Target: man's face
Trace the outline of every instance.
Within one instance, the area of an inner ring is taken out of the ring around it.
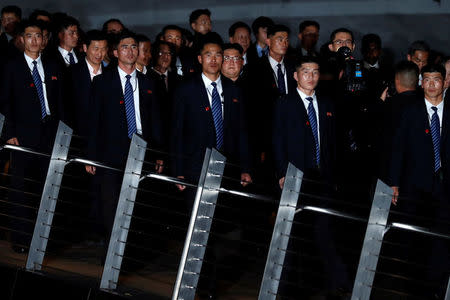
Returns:
[[[212,75],[216,75],[220,72],[222,64],[223,58],[222,50],[219,45],[215,44],[207,44],[202,48],[201,55],[197,56],[199,61],[202,66],[203,73]]]
[[[428,63],[429,52],[421,50],[416,50],[413,55],[408,54],[407,57],[408,61],[412,61],[413,62],[418,66],[419,70],[420,71],[423,67],[427,65]]]
[[[45,50],[45,49],[47,46],[49,39],[49,31],[47,29],[43,29],[45,30],[42,30],[42,38],[41,51]]]
[[[300,90],[309,92],[313,91],[316,87],[318,83],[320,75],[319,69],[319,65],[315,63],[303,63],[297,70],[294,74],[294,77],[297,82],[297,85]]]
[[[20,21],[20,19],[16,14],[12,13],[3,13],[1,17],[1,24],[5,31],[7,33],[11,35],[14,31],[15,28]]]
[[[78,43],[78,39],[79,37],[78,32],[78,28],[76,25],[72,25],[67,28],[63,30],[59,33],[60,42],[60,46],[61,46],[66,49],[70,49],[70,50],[76,47]]]
[[[238,43],[243,48],[244,52],[245,53],[246,53],[248,48],[249,48],[251,41],[250,33],[246,28],[242,27],[241,28],[237,28],[234,35],[231,37],[230,38],[230,42],[233,43]]]
[[[444,86],[444,88],[448,88],[450,85],[450,61],[447,61],[446,65],[445,63],[446,74]]]
[[[119,43],[116,50],[114,50],[114,56],[118,58],[118,62],[125,65],[134,65],[137,59],[138,53],[138,46],[136,41],[132,38],[126,38],[122,40]]]
[[[151,57],[151,43],[148,41],[144,42],[139,42],[139,49],[138,54],[137,63],[143,66],[147,66],[149,64]]]
[[[289,44],[288,32],[276,32],[276,33],[266,40],[266,42],[269,46],[269,50],[271,54],[279,55],[283,56],[286,54]]]
[[[319,37],[319,30],[316,26],[312,25],[306,27],[305,28],[302,32],[298,34],[298,37],[301,41],[302,48],[309,50],[314,49],[318,41]]]
[[[163,36],[162,39],[163,40],[174,45],[175,45],[176,49],[179,49],[181,46],[183,41],[182,40],[182,35],[180,31],[173,29],[169,29],[171,30],[166,30],[166,31]]]
[[[24,45],[25,52],[28,54],[37,54],[40,52],[42,43],[42,32],[40,28],[36,27],[26,27],[24,33],[22,37]]]
[[[369,44],[367,51],[368,52],[364,54],[364,58],[368,63],[373,65],[374,64],[377,62],[379,57],[381,53],[381,50],[375,42],[373,42]]]
[[[335,52],[337,52],[339,48],[346,46],[347,47],[352,51],[354,50],[355,46],[354,42],[350,33],[344,32],[339,32],[335,35],[334,39],[329,46],[330,51]]]
[[[162,70],[166,70],[170,66],[172,59],[172,54],[168,45],[161,45],[160,48],[160,50],[158,54],[157,65],[158,69]]]
[[[107,52],[108,48],[107,41],[105,40],[100,40],[98,41],[92,40],[89,46],[83,45],[83,48],[86,54],[86,59],[93,65],[98,65],[101,63],[105,56]]]
[[[260,27],[259,26],[257,35],[256,37],[258,42],[262,44],[265,44],[267,39],[267,27]]]
[[[433,98],[437,97],[443,93],[444,85],[444,79],[440,73],[438,72],[425,72],[423,75],[422,87],[426,98]]]
[[[212,28],[211,21],[210,17],[206,15],[201,15],[196,21],[191,24],[191,26],[194,31],[204,35],[205,34],[211,31]]]
[[[122,24],[121,24],[117,22],[111,22],[107,24],[107,26],[106,30],[108,34],[110,33],[114,34],[118,34],[119,33],[124,29]]]
[[[243,65],[243,60],[238,50],[234,49],[228,49],[224,51],[223,60],[222,71],[223,75],[231,79],[236,78],[238,77],[242,69]]]

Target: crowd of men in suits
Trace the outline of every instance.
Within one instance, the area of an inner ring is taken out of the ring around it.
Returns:
[[[341,197],[364,204],[370,201],[377,178],[381,178],[393,188],[393,203],[410,214],[423,214],[448,221],[450,141],[447,136],[450,108],[447,89],[450,84],[450,59],[434,51],[423,41],[412,42],[404,61],[395,66],[383,63],[381,38],[375,34],[366,34],[361,41],[363,61],[353,59],[356,42],[350,29],[340,28],[333,31],[328,42],[316,51],[320,27],[316,21],[302,21],[298,29],[299,47],[294,49],[289,41],[290,29],[264,16],[259,17],[249,26],[241,21],[230,26],[227,44],[212,30],[211,11],[199,8],[190,14],[189,23],[193,32],[175,25],[166,25],[153,42],[145,35],[132,33],[118,18],[105,21],[102,29],[84,32],[76,19],[65,14],[36,10],[26,19],[22,19],[20,7],[8,6],[1,10],[2,32],[0,36],[0,112],[6,116],[3,139],[8,143],[46,152],[51,148],[58,121],[62,120],[74,128],[75,134],[87,137],[86,157],[119,168],[124,166],[131,138],[135,134],[142,136],[152,148],[172,153],[173,162],[154,156],[155,170],[192,182],[198,180],[206,148],[215,148],[241,167],[238,175],[244,189],[253,182],[266,185],[268,193],[276,195],[283,186],[288,162],[292,163],[314,182],[326,182],[329,189],[313,183],[302,186],[306,194]],[[349,280],[334,248],[327,217],[318,218],[315,240],[328,269],[327,288],[332,291],[349,287]],[[111,229],[118,197],[121,177],[112,171],[86,166],[86,172],[97,176],[103,223],[106,231]],[[30,154],[12,153],[10,164],[15,177],[43,177],[47,168]],[[433,263],[441,277],[448,270],[448,249],[440,242],[434,248],[442,259]],[[25,190],[25,181],[16,179],[11,182],[15,190]],[[27,237],[13,235],[19,245],[28,243]],[[21,193],[13,193],[12,200],[21,203]],[[16,208],[14,213],[27,214],[23,209]],[[178,183],[177,188],[182,192],[186,187]],[[29,226],[15,222],[17,228]],[[434,204],[448,209],[436,209]]]

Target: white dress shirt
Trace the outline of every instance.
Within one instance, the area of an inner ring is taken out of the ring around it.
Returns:
[[[299,95],[302,100],[306,110],[307,114],[308,114],[308,108],[310,101],[306,100],[307,97],[312,97],[313,99],[313,101],[312,101],[316,116],[317,125],[318,141],[320,147],[320,131],[319,112],[318,103],[317,98],[314,90],[313,95],[309,96],[305,94],[299,89],[297,87],[297,91]]]
[[[177,55],[176,60],[176,61],[175,65],[177,69],[177,74],[181,76],[183,76],[182,64],[180,59]]]
[[[209,102],[211,107],[212,107],[212,93],[214,88],[211,84],[213,81],[208,78],[204,73],[202,73],[202,77],[207,93]],[[216,81],[215,81],[217,85],[216,86],[218,93],[221,99],[222,113],[222,119],[224,115],[224,102],[223,91],[221,81],[221,77],[220,75]]]
[[[437,113],[439,118],[440,126],[440,133],[442,133],[442,121],[443,115],[444,101],[440,101],[442,102],[436,106],[437,108]],[[435,105],[431,104],[425,97],[425,102],[430,124],[431,127],[431,122],[434,112],[435,111],[431,108]]]
[[[244,61],[243,65],[245,66],[248,62],[247,57],[247,51],[243,56],[243,61]]]
[[[288,91],[288,86],[286,70],[284,63],[284,57],[281,62],[278,62],[269,55],[269,61],[274,73],[275,80],[278,87],[278,75],[277,77],[278,71],[278,64],[281,64],[281,70],[283,74],[285,83],[286,93],[287,95]]]
[[[98,73],[94,73],[94,69],[90,64],[87,59],[85,59],[86,61],[87,66],[90,74],[91,82],[95,76],[102,74],[102,64],[100,64],[100,66],[97,72]]]
[[[147,67],[145,66],[144,65],[142,71],[140,71],[136,66],[136,70],[140,72],[145,75],[147,74]]]
[[[64,59],[66,66],[69,66],[70,64],[70,63],[69,51],[66,50],[59,46],[58,45],[58,49]],[[75,63],[79,62],[78,61],[77,56],[76,57],[75,53],[73,49],[70,51],[73,55]]]
[[[38,71],[41,78],[43,93],[44,97],[45,107],[47,115],[51,115],[47,98],[46,87],[45,75],[43,65],[41,60],[41,56],[40,56],[34,61],[38,62],[36,66]],[[29,66],[31,74],[31,76],[34,68],[33,59],[24,53],[24,56],[26,60],[28,66]]]
[[[125,84],[127,79],[126,78],[127,75],[131,75],[130,82],[133,89],[133,96],[135,113],[137,133],[142,135],[142,126],[140,113],[139,96],[139,89],[137,77],[137,71],[135,70],[130,74],[125,73],[120,67],[116,67],[118,68],[119,75],[121,82],[123,94],[125,91]]]
[[[163,75],[165,75],[164,82],[165,80],[166,91],[168,88],[168,75],[169,69],[168,69],[163,73],[159,72],[159,71],[152,67],[153,70],[158,74],[162,76]]]

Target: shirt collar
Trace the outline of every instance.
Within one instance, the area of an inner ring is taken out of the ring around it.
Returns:
[[[256,48],[259,54],[260,53],[264,50],[267,49],[267,46],[263,48],[257,43],[256,44]]]
[[[71,51],[67,51],[67,50],[59,46],[58,45],[58,50],[59,50],[63,57],[65,57],[70,53],[74,54],[74,50],[72,49]]]
[[[122,79],[125,79],[126,75],[131,75],[131,80],[135,80],[137,75],[136,74],[137,72],[135,68],[131,74],[128,74],[124,71],[118,66],[117,67],[119,73],[119,77]]]
[[[100,66],[97,72],[98,73],[94,73],[94,69],[90,64],[86,58],[85,59],[89,72],[93,74],[94,75],[98,75],[102,74],[102,64],[100,64]]]
[[[26,54],[24,52],[24,56],[25,58],[27,63],[32,70],[34,68],[33,61],[36,61],[39,66],[41,63],[41,55],[38,55],[40,56],[36,59],[33,59]]]
[[[435,106],[425,98],[425,102],[427,110],[428,111],[432,111],[431,107]],[[443,111],[444,101],[443,99],[436,107],[438,108],[438,112],[442,112]]]
[[[364,62],[364,67],[367,69],[373,68],[378,69],[380,68],[378,60],[376,63],[372,65],[365,61]]]
[[[208,89],[211,85],[211,84],[213,81],[208,78],[203,72],[202,74],[202,78],[206,88]],[[215,82],[217,83],[217,88],[220,84],[221,86],[221,76],[220,74],[218,78]]]
[[[152,68],[157,74],[161,75],[165,75],[167,78],[168,74],[169,69],[168,69],[163,73],[160,72],[153,67]]]
[[[278,62],[269,55],[268,54],[269,61],[271,65],[274,70],[277,70],[277,65],[280,64],[281,64],[282,70],[284,66],[284,58],[279,62]]]
[[[302,100],[306,100],[307,97],[312,97],[314,102],[315,99],[316,100],[315,90],[311,96],[309,96],[304,93],[297,87],[297,91]]]

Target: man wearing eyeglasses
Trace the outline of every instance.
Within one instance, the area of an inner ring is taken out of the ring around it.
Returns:
[[[330,38],[329,50],[333,52],[338,52],[339,48],[346,46],[347,47],[353,52],[353,51],[355,47],[354,39],[352,31],[349,30],[345,28],[341,28],[334,30],[331,35]]]

